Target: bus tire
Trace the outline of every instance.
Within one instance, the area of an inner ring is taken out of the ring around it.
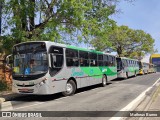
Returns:
[[[65,91],[61,93],[65,96],[69,96],[74,95],[74,94],[76,91],[76,85],[74,81],[73,80],[69,80],[66,85],[66,91]]]
[[[137,75],[135,70],[135,72],[134,77],[138,76]]]
[[[125,79],[128,79],[128,72],[126,72],[126,75]]]
[[[107,83],[107,77],[104,75],[103,74],[102,81],[102,87],[105,87]]]

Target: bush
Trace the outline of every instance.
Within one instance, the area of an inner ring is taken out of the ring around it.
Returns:
[[[0,80],[0,91],[4,91],[9,89],[8,85],[6,81]]]

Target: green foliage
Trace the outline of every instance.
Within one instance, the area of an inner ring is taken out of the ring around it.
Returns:
[[[103,50],[107,47],[110,47],[118,52],[119,56],[141,56],[149,52],[153,51],[153,45],[154,41],[150,35],[140,30],[134,30],[130,29],[126,26],[121,26],[119,27],[115,25],[115,21],[111,20],[109,16],[115,13],[117,4],[121,0],[24,0],[6,0],[3,5],[3,12],[4,20],[6,24],[3,24],[3,30],[2,30],[5,35],[2,42],[3,47],[6,51],[10,52],[13,45],[17,43],[28,41],[37,41],[42,40],[49,41],[53,41],[70,44],[75,42],[75,43],[79,42],[90,43],[94,46],[99,50]],[[134,0],[125,0],[131,2]]]
[[[9,89],[9,88],[6,81],[0,80],[0,91],[4,91]]]
[[[111,15],[115,12],[115,6],[118,1],[116,0],[98,0],[100,1],[92,0],[38,0],[8,0],[4,2],[3,10],[3,14],[7,16],[6,19],[7,24],[3,26],[3,28],[7,28],[8,24],[10,27],[11,32],[8,34],[12,36],[12,40],[16,43],[27,41],[45,40],[54,41],[58,39],[58,41],[63,41],[61,32],[63,32],[67,34],[73,35],[75,32],[80,31],[80,33],[76,39],[85,40],[81,38],[86,38],[87,41],[90,36],[100,35],[99,34],[104,31],[103,27],[111,26],[111,23],[109,17]],[[5,34],[7,30],[8,29],[3,29]]]
[[[115,21],[109,19],[109,16],[115,13],[116,9],[116,5],[120,0],[24,0],[6,0],[3,5],[3,14],[4,18],[3,18],[5,22],[2,24],[3,28],[3,34],[5,34],[5,40],[3,43],[5,47],[10,48],[10,45],[13,45],[17,43],[28,41],[35,41],[39,40],[56,41],[66,43],[71,43],[74,41],[68,39],[72,38],[76,41],[73,42],[83,42],[87,43],[90,38],[94,38],[96,36],[103,36],[103,38],[106,38],[106,34],[103,34],[110,29]]]
[[[15,43],[12,36],[4,36],[0,38],[1,39],[0,44],[1,53],[5,52],[5,54],[10,54],[12,50],[12,48]]]
[[[154,51],[154,39],[148,34],[141,30],[134,30],[127,27],[129,26],[116,26],[116,24],[113,28],[113,29],[106,33],[108,37],[105,38],[107,39],[101,39],[101,37],[97,37],[97,38],[92,40],[91,43],[96,49],[101,50],[105,49],[107,45],[109,47],[110,47],[118,53],[118,56],[122,57],[122,56],[126,57],[137,58],[144,56],[146,53],[150,53]],[[110,41],[110,43],[107,42]]]

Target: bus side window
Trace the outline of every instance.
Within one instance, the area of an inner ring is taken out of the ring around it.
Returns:
[[[126,67],[128,67],[128,60],[126,60]]]
[[[109,65],[108,56],[109,55],[104,55],[103,58],[103,62],[104,66],[108,66]]]
[[[109,62],[108,66],[112,66],[112,56],[108,56],[109,60]]]
[[[122,68],[124,69],[126,66],[126,64],[125,60],[122,60]]]
[[[98,54],[98,66],[103,66],[103,54]]]
[[[131,65],[130,60],[128,60],[128,67],[132,66]]]
[[[95,53],[89,53],[90,65],[91,66],[97,66],[97,54]]]
[[[132,59],[132,68],[134,65],[134,61]]]
[[[89,66],[88,53],[89,52],[83,51],[79,51],[79,60],[80,66],[87,67]]]
[[[132,67],[134,67],[134,61],[132,59]]]
[[[75,66],[73,67],[79,66],[78,55],[78,50],[70,49],[66,49],[66,63],[67,67],[72,67]]]
[[[110,56],[110,66],[113,66],[113,58],[114,57]]]
[[[113,66],[113,58],[114,57],[110,56],[110,66]]]
[[[114,56],[113,56],[112,58],[113,62],[113,66],[117,66],[116,65],[115,61],[116,63],[115,58]]]

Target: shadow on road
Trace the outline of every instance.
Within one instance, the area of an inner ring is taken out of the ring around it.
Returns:
[[[117,78],[110,81],[120,81],[129,80],[130,78],[134,78],[135,76],[131,76],[126,79],[124,78]],[[141,76],[139,75],[138,75],[137,76]]]
[[[122,78],[121,78],[117,78],[110,81],[120,81],[127,80]]]
[[[87,91],[101,87],[101,84],[97,84],[99,85],[93,85],[91,86],[78,89],[76,93],[80,93],[86,91]],[[113,84],[108,82],[106,86],[107,88],[107,85]]]
[[[39,102],[42,102],[54,100],[65,97],[60,93],[55,93],[57,94],[45,95],[19,95],[16,97],[10,98],[9,101],[19,101],[30,102],[34,102],[32,101],[37,102],[35,101]],[[80,93],[86,91],[88,91],[94,89],[99,88],[102,86],[98,84],[99,85],[95,85],[91,86],[78,89],[77,89],[76,93]],[[107,83],[107,85],[113,84],[111,83]]]
[[[43,102],[48,101],[55,100],[59,98],[64,97],[62,94],[58,93],[57,94],[45,95],[21,95],[17,97],[11,99],[10,101],[18,101],[31,102],[35,101],[39,102]]]

